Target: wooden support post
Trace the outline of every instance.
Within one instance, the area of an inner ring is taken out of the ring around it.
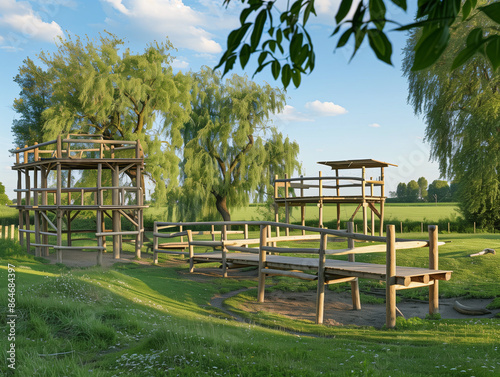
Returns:
[[[120,206],[119,197],[119,188],[118,190],[119,182],[119,165],[115,165],[112,171],[112,186],[114,187],[112,190],[112,202],[113,206]],[[114,233],[119,233],[120,231],[121,219],[119,210],[113,209],[112,212],[112,228]],[[120,259],[120,236],[117,234],[113,236],[113,259]],[[112,153],[114,156],[114,148],[112,145]],[[153,250],[157,249],[156,245]],[[158,263],[157,259],[154,263]],[[155,239],[156,243],[157,241],[156,237]]]
[[[61,200],[62,178],[62,173],[61,166],[60,162],[57,163],[56,178],[56,212],[57,242],[57,246],[62,246],[62,225],[63,211],[61,208]],[[56,257],[57,263],[62,263],[62,248],[56,248]],[[60,135],[58,138],[58,142],[60,142]]]
[[[264,302],[265,288],[265,281],[266,275],[264,271],[266,267],[266,251],[262,249],[267,245],[267,230],[265,225],[260,225],[260,239],[259,262],[258,285],[258,302]]]
[[[223,244],[222,249],[222,274],[225,279],[227,276],[227,249],[225,245],[225,241],[227,241],[227,226],[223,224],[221,234],[221,240]]]
[[[31,204],[31,197],[30,193],[31,191],[31,187],[29,171],[28,169],[25,169],[25,190],[26,188],[25,195],[25,229],[29,231],[30,229],[30,212],[28,208]],[[27,252],[30,253],[31,251],[31,237],[29,232],[27,232],[26,235],[26,240]],[[26,161],[27,163],[27,158]]]
[[[301,225],[304,226],[305,226],[305,203],[301,203]],[[304,182],[305,181],[301,180],[301,188],[300,192],[301,198],[304,198]],[[302,235],[305,235],[305,229],[302,229]],[[302,174],[301,177],[302,178],[303,178]]]
[[[100,233],[101,233],[103,224],[102,225],[103,219],[104,221],[102,214],[101,216],[101,211],[97,211],[96,216],[97,228]],[[98,249],[96,265],[100,266],[102,265],[103,254],[103,251],[100,247],[100,249]],[[98,246],[102,247],[103,245],[103,240],[104,236],[98,236],[97,239]],[[98,177],[98,182],[99,180],[99,175]]]
[[[322,200],[323,194],[323,182],[321,178],[322,177],[322,173],[323,172],[319,171],[319,216],[319,228],[323,228],[323,198]]]
[[[194,270],[194,247],[192,244],[193,239],[192,235],[192,231],[188,229],[187,231],[187,235],[189,246],[189,264],[190,266],[189,271],[191,274]]]
[[[438,225],[428,225],[429,239],[429,269],[438,270]],[[434,284],[429,287],[429,314],[435,314],[439,313],[439,281],[434,279]]]
[[[275,222],[278,223],[279,223],[279,206],[276,202],[276,198],[277,199],[279,195],[277,182],[276,182],[278,179],[278,175],[275,175],[274,188],[274,202],[275,218]],[[279,237],[280,233],[280,228],[278,227],[276,227],[276,236]]]
[[[287,201],[289,194],[289,188],[290,184],[287,180],[285,183],[285,199],[286,197],[285,204],[285,223],[290,224],[289,208],[288,199]],[[289,227],[285,228],[285,234],[288,238],[289,235]],[[288,176],[289,175],[285,174],[285,180],[288,179]]]
[[[359,282],[357,278],[350,282],[351,286],[351,292],[353,308],[355,310],[360,310],[361,308],[359,288]],[[347,222],[347,233],[354,233],[354,222]],[[353,249],[355,248],[355,240],[352,238],[348,238],[348,248]],[[355,254],[348,254],[348,262],[355,262]]]
[[[381,186],[380,207],[380,226],[379,235],[383,237],[384,223],[384,213],[385,193],[384,169],[385,168],[381,167],[381,175],[380,179],[382,182]]]
[[[47,175],[48,175],[46,167],[42,166],[41,171],[41,187],[45,190],[47,187]],[[43,190],[41,196],[42,206],[46,206],[48,203],[48,196],[47,191]],[[43,232],[48,232],[48,223],[44,215],[42,215],[42,228]],[[47,234],[42,234],[42,243],[47,246],[49,238]],[[49,256],[49,248],[46,246],[42,247],[42,252],[43,256]],[[43,210],[43,214],[46,214],[46,210]]]
[[[374,212],[372,208],[370,208],[371,220],[371,235],[374,236],[375,234],[375,216]],[[372,182],[370,185],[370,195],[373,199],[374,195],[374,185]],[[373,181],[373,177],[371,177],[370,180]]]
[[[364,166],[362,168],[362,196],[363,204],[362,202],[363,220],[363,234],[367,235],[367,227],[368,229],[367,222],[367,212],[366,191],[366,170]]]
[[[336,175],[336,193],[338,198],[340,195],[340,189],[339,184],[340,186],[339,173],[339,169],[335,169]],[[340,203],[337,203],[336,208],[337,206],[337,230],[340,230],[340,217],[341,213],[340,208]]]
[[[386,324],[387,328],[394,328],[396,325],[396,289],[395,285],[396,263],[395,234],[395,225],[388,225],[386,230],[387,234],[386,249]]]
[[[20,230],[24,228],[24,210],[20,208],[18,217],[19,227]],[[18,170],[18,176],[17,189],[20,190],[22,189],[22,174],[21,170]],[[22,205],[22,195],[21,191],[17,191],[17,205],[20,206]],[[24,233],[20,232],[19,241],[21,246],[24,246]],[[17,154],[18,158],[19,154]]]
[[[15,239],[15,225],[13,224],[11,224],[10,229],[11,232],[10,237],[14,242]]]
[[[138,233],[136,236],[135,253],[136,258],[141,258],[142,238],[142,233],[140,232],[144,229],[141,227],[142,223],[142,210],[140,207],[137,211],[137,224],[136,229]],[[138,205],[142,205],[142,199],[143,201],[142,192],[142,174],[141,165],[137,163],[136,168],[136,189],[137,187],[136,201]],[[137,140],[136,149],[136,158],[139,158],[140,154],[140,144]]]
[[[70,246],[72,245],[72,238],[71,221],[72,223],[71,216],[71,212],[69,209],[66,213],[67,223],[67,245]],[[69,168],[67,175],[68,173],[67,180],[67,187],[70,188],[71,186],[71,176],[72,172]],[[68,191],[67,195],[68,205],[72,205],[72,196],[71,191]],[[69,149],[70,145],[68,142],[68,157],[69,155]]]
[[[317,287],[316,310],[316,324],[322,324],[324,315],[324,306],[325,284],[325,264],[326,262],[325,251],[327,247],[327,234],[321,233],[319,253],[318,267],[317,276]]]
[[[34,217],[35,237],[35,241],[36,245],[41,243],[40,230],[40,211],[37,209],[34,210]],[[38,170],[35,166],[34,171],[33,183],[35,189],[38,188]],[[39,203],[38,202],[38,192],[34,190],[34,199],[33,197],[34,207],[38,208]],[[41,250],[40,246],[35,246],[35,256],[41,257]]]
[[[211,225],[211,233],[212,241],[215,241],[215,226],[213,225]]]
[[[38,146],[36,149],[35,147],[34,154],[34,160],[35,162],[39,161],[39,151]],[[35,142],[34,144],[35,146],[38,145],[38,142]]]
[[[158,232],[158,226],[156,221],[154,222],[153,235],[153,262],[154,264],[158,264],[158,252],[156,251],[158,248],[158,238],[156,235]]]
[[[244,225],[244,239],[248,239],[249,237],[249,232],[248,225],[246,222]],[[247,245],[244,246],[248,248],[248,243]]]

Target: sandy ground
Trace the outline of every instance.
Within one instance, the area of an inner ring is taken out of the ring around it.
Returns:
[[[333,326],[348,325],[382,327],[385,323],[385,317],[386,313],[385,304],[368,304],[361,302],[362,310],[353,310],[350,292],[339,293],[326,290],[325,301],[324,324]],[[315,305],[316,291],[300,292],[289,292],[275,291],[266,294],[265,303],[248,302],[244,309],[250,312],[264,311],[277,313],[293,319],[305,319],[315,321]],[[467,306],[477,308],[485,308],[493,299],[480,299],[466,300],[462,298],[440,299],[440,314],[443,319],[493,318],[500,310],[491,310],[490,314],[475,316],[465,315],[458,312],[452,308],[456,300]],[[78,267],[82,268],[94,266],[96,262],[97,252],[72,251],[63,254],[63,263],[69,267]],[[428,313],[428,303],[423,301],[403,300],[396,305],[402,315],[406,318],[417,317],[424,318]],[[108,252],[103,254],[103,267],[109,267],[116,263],[125,263],[136,262],[151,266],[152,254],[143,253],[141,260],[134,260],[134,253],[122,253],[120,259],[113,259],[113,254]],[[221,270],[216,268],[198,268],[192,275],[186,271],[179,272],[185,277],[202,282],[207,280],[221,277]],[[236,279],[257,279],[257,270],[234,269],[228,272],[229,278]],[[210,304],[227,312],[223,302],[227,298],[240,292],[231,292],[226,294],[213,297]],[[52,263],[56,263],[56,254],[51,254],[47,259]],[[175,264],[181,262],[176,260]]]

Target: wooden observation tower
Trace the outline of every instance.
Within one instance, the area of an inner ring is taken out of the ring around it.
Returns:
[[[301,215],[302,225],[305,225],[305,213],[306,205],[311,203],[316,204],[319,210],[319,226],[323,227],[324,218],[323,213],[324,205],[335,204],[337,208],[337,229],[340,229],[341,204],[353,203],[358,205],[350,218],[351,222],[361,208],[362,209],[363,221],[363,233],[368,234],[368,210],[371,215],[371,235],[375,234],[375,217],[380,218],[379,235],[383,234],[385,191],[384,168],[397,165],[370,159],[361,159],[359,160],[331,161],[317,162],[330,167],[335,171],[335,176],[322,176],[321,171],[318,177],[309,177],[289,178],[285,175],[284,179],[275,178],[274,193],[275,213],[276,223],[279,219],[279,207],[285,207],[286,222],[289,223],[290,206],[297,206],[301,207]],[[380,174],[375,179],[367,174],[368,169],[379,169]],[[341,170],[360,171],[361,175],[350,174],[345,176],[340,175]]]
[[[136,257],[140,257],[143,238],[143,209],[148,207],[144,204],[143,172],[144,168],[144,155],[139,141],[104,140],[100,135],[70,134],[64,138],[60,136],[55,140],[15,150],[16,162],[12,168],[18,175],[16,207],[19,211],[19,229],[21,245],[25,245],[28,252],[34,247],[36,256],[48,256],[50,247],[56,251],[57,261],[61,264],[63,251],[80,250],[97,250],[97,264],[102,264],[102,253],[106,251],[106,236],[113,236],[113,258],[119,259],[124,236],[132,236],[135,240],[135,249]],[[72,222],[84,211],[94,212],[96,225],[95,229],[73,229]],[[76,245],[80,239],[73,237],[79,233],[93,233],[94,245]],[[80,187],[75,177],[85,171],[91,182],[90,187]],[[132,224],[132,231],[122,231],[122,219]],[[105,217],[109,217],[112,224],[111,230],[105,228]],[[120,183],[120,177],[125,175],[130,178],[124,179]],[[33,229],[29,219],[34,218]]]

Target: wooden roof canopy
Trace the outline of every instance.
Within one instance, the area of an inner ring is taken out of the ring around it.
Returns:
[[[371,159],[359,159],[355,160],[351,160],[331,161],[327,161],[317,162],[320,164],[326,165],[334,169],[353,169],[365,167],[366,168],[379,168],[391,166],[397,167],[397,165],[385,162],[375,160]]]

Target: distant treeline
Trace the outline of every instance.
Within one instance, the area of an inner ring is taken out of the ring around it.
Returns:
[[[458,201],[458,184],[454,182],[450,184],[444,180],[434,180],[430,185],[425,177],[420,177],[418,181],[412,180],[408,183],[400,182],[397,187],[396,191],[391,191],[386,202],[414,203],[417,202],[454,202]]]

